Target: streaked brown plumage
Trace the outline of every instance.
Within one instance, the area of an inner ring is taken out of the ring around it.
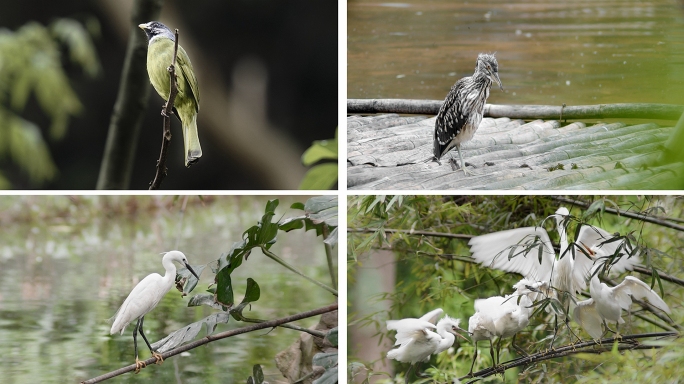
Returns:
[[[460,79],[453,85],[437,115],[434,137],[434,157],[438,162],[451,148],[456,147],[461,163],[461,167],[467,176],[467,172],[460,150],[460,144],[471,139],[474,135],[483,117],[483,110],[493,81],[497,82],[503,92],[503,88],[498,75],[498,64],[494,55],[482,53],[478,55],[475,71],[472,76]]]

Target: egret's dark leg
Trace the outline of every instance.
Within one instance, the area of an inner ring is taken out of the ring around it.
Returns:
[[[520,347],[515,344],[515,339],[517,335],[517,334],[518,333],[514,334],[512,341],[512,348],[516,350],[517,352],[523,356],[528,356],[528,354]]]
[[[557,315],[558,314],[554,315],[554,334],[550,345],[548,349],[553,349],[553,345],[555,341],[557,335],[558,329]]]
[[[156,364],[160,365],[163,363],[163,359],[162,355],[154,351],[151,346],[143,331],[143,326],[144,316],[142,316],[139,320],[139,332],[142,336],[150,351],[153,356],[157,360]]]
[[[477,347],[477,341],[475,341],[474,344],[474,354],[473,359],[470,370],[468,374],[468,376],[472,376],[472,373],[475,362],[477,355],[478,352]]]
[[[491,338],[489,339],[490,343],[490,354],[492,358],[493,367],[494,366],[496,366],[496,361],[494,356],[493,345]]]
[[[136,365],[135,374],[139,373],[140,369],[146,367],[146,363],[144,361],[140,361],[138,356],[137,343],[137,334],[142,325],[142,318],[143,317],[139,318],[134,329],[133,333],[134,347]]]
[[[405,384],[408,384],[409,382],[409,377],[412,367],[413,369],[413,364],[411,364],[405,375]]]

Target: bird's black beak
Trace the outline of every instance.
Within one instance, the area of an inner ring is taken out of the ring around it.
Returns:
[[[457,326],[454,328],[452,333],[456,336],[460,337],[467,341],[469,341],[465,336],[461,335],[458,331],[459,330],[469,334],[469,332]]]
[[[184,263],[186,268],[196,277],[199,282],[199,277],[196,273],[191,267],[188,263]]]

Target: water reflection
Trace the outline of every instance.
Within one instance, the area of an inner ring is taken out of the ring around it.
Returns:
[[[348,8],[348,98],[390,98],[443,99],[457,78],[472,74],[477,54],[481,52],[497,52],[501,79],[506,86],[506,92],[492,91],[489,102],[499,104],[561,104],[576,105],[625,102],[684,103],[684,70],[681,64],[684,59],[684,10],[676,3],[668,0],[611,2],[601,0],[590,2],[533,1],[522,3],[492,0],[482,2],[424,1],[413,0],[402,3],[390,3],[349,0]]]
[[[254,225],[263,213],[267,197],[189,197],[184,213],[180,212],[183,201],[172,196],[128,197],[2,196],[0,200],[0,315],[0,370],[3,383],[54,383],[77,382],[115,369],[133,362],[132,326],[128,327],[123,336],[109,336],[109,319],[135,284],[150,272],[163,273],[159,252],[176,248],[185,251],[192,265],[208,263],[230,248],[248,226]],[[115,382],[135,382],[154,377],[155,382],[209,383],[242,382],[250,375],[253,364],[262,364],[268,381],[277,382],[283,380],[273,361],[274,354],[287,347],[300,335],[296,331],[278,329],[270,332],[258,332],[213,343],[168,360],[162,366],[144,370],[138,375],[127,374],[116,378]],[[328,293],[295,276],[255,251],[233,275],[236,286],[236,299],[240,301],[248,277],[254,278],[261,286],[261,299],[251,307],[250,317],[275,318],[326,305],[333,301]],[[324,248],[314,232],[294,231],[286,234],[281,233],[272,249],[276,254],[302,269],[304,273],[328,283]],[[213,311],[206,308],[186,308],[187,298],[181,298],[179,292],[172,290],[145,319],[146,333],[152,343],[184,325],[209,315]],[[281,197],[277,214],[297,215],[287,208],[296,201],[305,202],[307,197]],[[194,293],[202,293],[212,280],[207,269]],[[245,325],[234,322],[228,325],[219,325],[217,332]],[[141,358],[149,357],[149,351],[141,347]],[[312,326],[317,319],[301,322],[305,326]]]

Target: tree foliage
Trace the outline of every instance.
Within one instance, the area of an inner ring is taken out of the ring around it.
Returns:
[[[85,25],[70,19],[55,19],[48,27],[35,22],[29,22],[14,32],[7,30],[0,30],[0,110],[0,135],[4,138],[0,143],[0,156],[8,158],[27,174],[30,181],[36,185],[49,180],[56,175],[57,171],[41,129],[33,122],[23,117],[24,110],[33,94],[38,105],[51,121],[49,132],[50,138],[57,139],[63,138],[70,118],[82,112],[83,107],[70,83],[65,69],[66,61],[63,56],[67,52],[70,64],[81,67],[87,76],[93,77],[99,73],[100,67],[92,41],[92,35],[99,34],[99,24],[92,18]],[[0,173],[0,188],[10,188],[9,183]]]
[[[671,331],[678,328],[684,318],[682,286],[647,273],[654,270],[680,279],[684,276],[684,234],[681,227],[683,213],[681,199],[672,197],[598,196],[565,197],[545,196],[362,196],[350,198],[348,204],[348,280],[350,288],[354,287],[359,270],[376,249],[392,250],[396,257],[396,285],[393,292],[383,293],[377,300],[391,300],[390,311],[379,310],[361,318],[349,309],[349,323],[377,329],[377,337],[368,343],[379,343],[387,334],[384,324],[385,320],[419,316],[437,307],[466,323],[474,311],[473,304],[475,299],[508,294],[521,276],[488,268],[472,263],[467,243],[470,237],[511,228],[544,225],[554,243],[558,245],[558,236],[549,220],[543,220],[560,206],[568,207],[573,218],[567,235],[571,240],[580,224],[588,223],[629,238],[642,252],[643,273],[630,272],[659,291],[673,310],[671,318],[662,319],[634,304],[631,315],[623,313],[626,324],[621,327],[622,334]],[[643,343],[660,343],[661,349],[568,356],[531,364],[506,371],[504,376],[511,381],[532,382],[604,381],[613,382],[636,378],[641,382],[668,381],[684,374],[681,340],[639,341]],[[423,382],[449,382],[468,373],[474,350],[472,344],[457,342],[451,350],[432,358],[427,372],[432,377]],[[553,329],[553,316],[539,310],[534,314],[528,327],[518,334],[515,342],[529,354],[539,352],[548,346]],[[518,357],[510,345],[510,339],[504,339],[501,362]],[[489,353],[479,354],[475,369],[491,367]],[[569,344],[572,340],[567,329],[561,328],[556,346]],[[586,340],[591,338],[572,322],[573,330]],[[642,219],[626,217],[625,212],[642,214]],[[486,341],[477,345],[483,353],[489,347]],[[350,354],[349,362],[357,365],[361,362]],[[395,363],[398,372],[405,371],[407,367]],[[623,213],[619,216],[610,212],[615,207]],[[499,378],[490,377],[485,379],[499,382]],[[359,346],[350,346],[350,352]],[[668,361],[663,370],[662,361]]]

